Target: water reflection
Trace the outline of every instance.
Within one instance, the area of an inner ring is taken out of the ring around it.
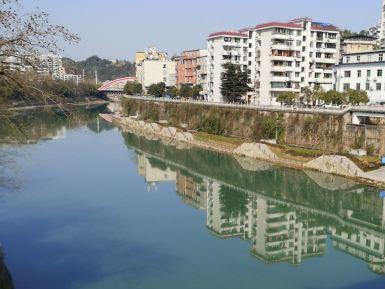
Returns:
[[[172,181],[176,183],[176,192],[185,204],[206,211],[206,225],[209,232],[219,238],[240,238],[250,243],[250,252],[258,260],[269,263],[287,262],[293,265],[301,265],[306,258],[312,258],[327,254],[327,239],[330,238],[333,247],[367,263],[370,270],[375,273],[385,275],[385,200],[380,198],[376,189],[342,178],[313,172],[301,172],[293,170],[276,168],[267,163],[232,157],[196,149],[180,149],[128,133],[124,133],[125,144],[136,151],[139,174],[144,177],[149,190],[155,190],[159,182]]]
[[[13,283],[12,278],[6,266],[5,261],[3,249],[0,246],[0,289],[13,289],[14,287]]]

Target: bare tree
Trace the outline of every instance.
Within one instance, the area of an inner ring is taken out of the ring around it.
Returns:
[[[49,20],[49,15],[45,12],[38,10],[28,13],[24,13],[23,8],[19,0],[0,0],[0,80],[11,86],[18,86],[24,89],[26,76],[20,77],[19,72],[25,72],[25,67],[29,67],[30,71],[36,70],[41,66],[40,55],[47,53],[57,53],[61,51],[60,43],[64,42],[71,43],[77,43],[80,39],[77,35],[72,33],[63,26],[51,24]],[[17,66],[11,66],[6,63],[6,60],[11,58],[23,65]]]
[[[58,54],[62,49],[60,45],[64,43],[74,44],[80,41],[78,35],[72,33],[63,26],[59,25],[51,24],[47,13],[38,9],[31,12],[25,13],[22,5],[19,0],[0,0],[0,88],[14,90],[26,101],[37,100],[44,102],[48,100],[54,103],[56,98],[35,85],[37,78],[34,72],[42,68],[41,55],[49,53]],[[9,121],[10,126],[12,124],[9,120],[7,110],[8,102],[1,102],[4,91],[0,90],[0,121]]]

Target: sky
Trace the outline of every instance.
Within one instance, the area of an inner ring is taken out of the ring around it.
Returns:
[[[381,0],[238,0],[234,1],[220,0],[113,0],[104,1],[96,0],[21,0],[25,9],[31,10],[37,7],[49,13],[51,22],[65,26],[73,32],[79,34],[82,40],[78,45],[64,48],[63,56],[79,60],[95,55],[109,59],[122,59],[133,60],[136,51],[142,51],[151,46],[155,46],[160,50],[168,52],[170,56],[189,49],[206,48],[206,37],[213,32],[251,27],[261,23],[272,21],[285,21],[295,18],[306,16],[318,21],[332,23],[338,27],[358,31],[375,25],[380,21],[381,5]]]

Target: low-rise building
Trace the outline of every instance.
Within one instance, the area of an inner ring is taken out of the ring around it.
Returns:
[[[343,40],[341,49],[342,53],[343,54],[356,53],[374,51],[377,45],[377,38],[371,36],[361,35],[354,35],[349,37],[345,37]]]
[[[342,92],[351,89],[363,90],[367,92],[371,103],[385,103],[385,63],[384,59],[385,55],[385,49],[380,50],[376,50],[368,52],[352,53],[343,55],[341,63],[334,68],[335,80],[335,90]]]

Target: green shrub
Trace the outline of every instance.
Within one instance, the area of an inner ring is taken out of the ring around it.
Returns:
[[[198,131],[206,132],[210,134],[214,134],[219,135],[223,134],[224,130],[221,119],[218,116],[210,115],[208,116],[207,116],[201,120],[198,126]]]

